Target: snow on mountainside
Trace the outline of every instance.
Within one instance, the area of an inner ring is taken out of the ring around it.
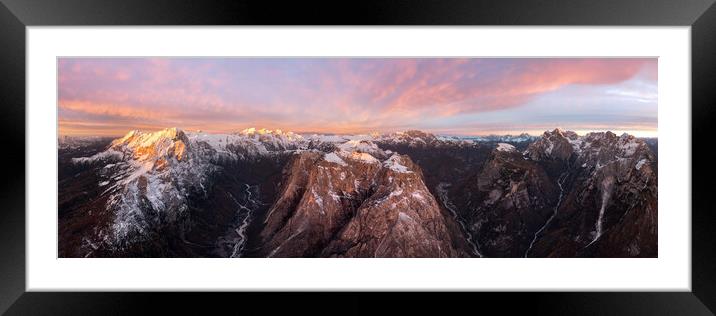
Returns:
[[[103,193],[109,195],[106,207],[114,212],[114,219],[109,232],[105,232],[101,242],[107,243],[109,247],[121,249],[136,241],[145,240],[159,222],[180,223],[187,208],[189,194],[204,192],[210,172],[216,169],[202,153],[200,144],[190,140],[184,132],[174,127],[151,133],[132,131],[121,138],[114,140],[106,150],[90,157],[73,159],[76,164],[96,164],[102,166],[99,173],[102,180],[99,186],[104,188]]]
[[[247,128],[237,134],[251,139],[256,140],[263,144],[268,150],[278,150],[295,149],[301,145],[306,144],[303,136],[290,132],[285,132],[280,129],[272,130],[261,128],[263,129]]]
[[[392,156],[383,162],[383,166],[392,170],[399,173],[411,173],[414,171],[410,171],[404,164],[403,159],[399,154],[393,154]]]
[[[509,144],[503,143],[498,143],[496,149],[499,151],[505,151],[509,152],[514,151],[516,150],[514,146]]]

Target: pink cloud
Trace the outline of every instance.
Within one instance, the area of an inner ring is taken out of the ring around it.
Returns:
[[[501,76],[496,76],[493,80],[480,84],[470,85],[471,70],[475,76],[481,76],[479,67],[468,71],[460,71],[460,65],[464,65],[464,60],[458,60],[435,64],[421,72],[420,77],[412,82],[410,86],[404,87],[396,98],[387,105],[391,109],[413,110],[426,107],[446,107],[446,115],[453,114],[456,110],[450,104],[460,103],[461,112],[488,111],[508,108],[521,105],[530,97],[555,90],[570,84],[614,84],[630,79],[652,61],[641,59],[535,59],[506,70]],[[396,85],[385,83],[384,89],[392,91],[398,90]]]

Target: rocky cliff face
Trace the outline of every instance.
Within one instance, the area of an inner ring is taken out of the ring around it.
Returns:
[[[492,153],[479,172],[464,182],[458,189],[459,194],[455,202],[466,207],[470,212],[464,215],[468,229],[472,232],[484,255],[490,257],[521,257],[528,247],[533,235],[551,215],[558,196],[558,186],[541,166],[534,162],[523,158],[522,154],[514,150],[501,150],[497,147]]]
[[[653,257],[657,255],[657,178],[654,170],[655,158],[645,142],[628,135],[617,136],[612,133],[592,133],[581,137],[572,132],[554,130],[533,143],[522,153],[511,147],[498,144],[484,164],[473,176],[458,181],[448,193],[453,206],[458,209],[477,245],[484,256],[511,257],[539,257],[610,256],[625,257],[642,256]]]
[[[287,179],[283,186],[283,190],[276,203],[269,212],[261,235],[264,240],[264,255],[271,257],[321,256],[326,257],[453,257],[462,255],[461,251],[455,248],[446,221],[437,203],[425,186],[420,169],[406,156],[393,154],[381,161],[387,154],[371,143],[365,142],[349,151],[343,148],[338,151],[328,153],[306,152],[295,155],[286,170]]]
[[[645,256],[649,257],[657,255],[657,177],[654,170],[655,158],[645,142],[628,135],[617,136],[609,132],[604,133],[592,133],[579,139],[574,145],[575,152],[569,172],[563,201],[555,217],[556,225],[545,228],[543,238],[535,243],[535,256],[579,256],[584,255],[604,257],[624,257]]]

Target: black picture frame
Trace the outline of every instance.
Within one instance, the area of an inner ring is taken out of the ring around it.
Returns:
[[[228,307],[233,313],[241,313],[248,309],[295,312],[303,309],[320,313],[347,313],[370,312],[374,310],[403,312],[437,310],[443,313],[473,308],[476,313],[488,306],[508,313],[518,311],[534,313],[582,315],[601,314],[605,315],[630,314],[712,315],[716,308],[716,228],[716,213],[709,198],[716,178],[712,164],[716,157],[711,151],[711,123],[716,110],[716,7],[713,0],[622,0],[460,1],[401,0],[395,1],[314,2],[232,1],[205,2],[157,0],[153,1],[31,0],[0,0],[0,136],[0,152],[5,161],[1,169],[3,177],[0,203],[0,311],[10,315],[50,314],[54,315],[113,314],[130,314],[155,311],[165,313],[175,310],[185,313],[212,311]],[[397,306],[395,297],[368,293],[332,293],[320,298],[306,298],[306,294],[204,293],[73,293],[25,292],[25,169],[31,167],[25,164],[25,80],[26,26],[60,26],[81,25],[596,25],[691,26],[692,102],[691,187],[692,249],[691,292],[656,292],[634,293],[609,292],[563,293],[471,293],[413,294]],[[259,297],[273,303],[259,303]]]

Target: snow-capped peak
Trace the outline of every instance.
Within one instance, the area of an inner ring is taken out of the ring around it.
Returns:
[[[77,163],[103,164],[98,173],[101,179],[100,185],[108,196],[106,208],[115,210],[115,216],[110,235],[105,240],[112,247],[124,247],[125,243],[145,238],[153,223],[147,220],[149,214],[162,213],[173,219],[181,217],[186,208],[188,195],[192,193],[202,194],[210,175],[216,168],[209,162],[210,157],[194,142],[179,128],[169,128],[153,132],[131,131],[122,137],[114,140],[106,150],[90,157],[72,159]]]
[[[285,132],[281,129],[277,129],[273,130],[264,128],[257,129],[254,127],[250,127],[252,128],[247,128],[239,132],[239,134],[244,135],[250,136],[259,135],[269,135],[284,136],[288,138],[302,138],[302,136],[291,131]]]
[[[143,132],[136,130],[131,131],[123,137],[112,142],[111,149],[119,151],[130,151],[135,159],[142,161],[159,159],[173,157],[181,161],[185,157],[187,152],[188,140],[184,132],[177,127],[164,129],[156,132]]]
[[[290,131],[286,132],[280,129],[273,130],[264,128],[258,129],[253,127],[242,130],[237,134],[250,139],[255,139],[262,143],[270,149],[284,149],[301,147],[304,142],[306,141],[303,136]]]

